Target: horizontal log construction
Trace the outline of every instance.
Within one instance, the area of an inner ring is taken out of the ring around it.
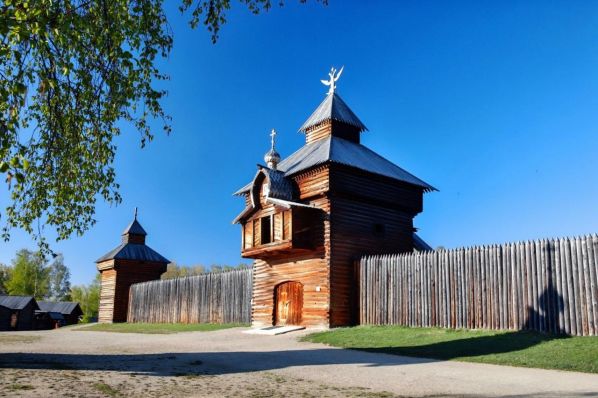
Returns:
[[[127,310],[129,303],[129,289],[131,285],[142,282],[159,279],[161,274],[166,270],[166,264],[161,263],[143,262],[127,260],[112,260],[98,264],[98,269],[101,269],[101,281],[99,311],[98,321],[102,323],[123,322],[127,321]]]

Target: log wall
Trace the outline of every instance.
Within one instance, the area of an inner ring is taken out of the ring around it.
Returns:
[[[274,321],[274,294],[276,286],[284,282],[293,281],[300,282],[303,286],[303,301],[302,326],[329,326],[330,285],[329,281],[330,249],[330,221],[324,218],[319,226],[314,226],[323,237],[321,245],[315,248],[308,253],[265,260],[255,260],[253,281],[254,281],[252,321],[253,326],[271,326]],[[311,204],[322,210],[327,216],[329,213],[329,202],[326,197],[311,200]]]
[[[100,298],[98,320],[101,323],[124,322],[127,320],[127,310],[129,303],[129,292],[130,286],[134,284],[148,281],[159,280],[161,274],[166,271],[166,263],[160,263],[118,259],[116,260],[111,260],[98,264],[98,268],[101,273],[101,281]]]
[[[598,334],[598,234],[580,237],[533,241],[410,254],[366,256],[356,263],[359,279],[359,316],[361,324],[396,324],[409,326],[482,329],[529,329],[544,332],[585,336]]]
[[[161,280],[135,284],[131,286],[130,291],[128,314],[127,322],[170,323],[251,323],[252,269],[243,269],[168,280]]]
[[[341,165],[332,165],[330,173],[331,194],[330,192],[331,242],[330,273],[331,297],[330,326],[345,326],[359,323],[355,309],[356,303],[357,280],[353,272],[355,260],[364,255],[393,252],[413,252],[413,218],[422,208],[422,190],[404,183],[390,181],[383,177],[368,175]]]

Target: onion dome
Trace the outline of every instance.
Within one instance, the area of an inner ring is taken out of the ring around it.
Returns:
[[[271,137],[271,149],[264,155],[264,160],[269,168],[275,170],[277,169],[277,166],[281,159],[280,155],[275,149],[275,137],[277,133],[273,128],[270,135]]]

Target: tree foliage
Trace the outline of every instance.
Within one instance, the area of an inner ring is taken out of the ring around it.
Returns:
[[[7,294],[6,284],[8,281],[10,277],[10,273],[11,269],[10,267],[4,264],[0,264],[0,294]]]
[[[173,262],[167,265],[167,271],[161,275],[161,279],[172,279],[182,277],[193,276],[202,274],[206,272],[205,267],[201,265],[187,266],[181,266]]]
[[[70,272],[64,263],[64,257],[61,255],[57,255],[49,267],[49,284],[50,286],[48,298],[52,301],[70,301]]]
[[[12,267],[8,267],[0,265],[0,282],[4,286],[6,293],[13,295],[18,295],[33,296],[37,299],[48,299],[54,301],[68,301],[70,289],[70,273],[64,262],[63,256],[60,254],[55,257],[52,263],[48,263],[43,255],[40,251],[34,252],[26,249],[22,249],[16,253],[16,255],[12,262]]]
[[[48,226],[56,230],[58,239],[65,239],[74,233],[81,235],[94,223],[96,200],[101,199],[111,204],[118,204],[121,200],[113,162],[117,148],[113,140],[125,127],[138,131],[142,148],[153,136],[149,121],[158,119],[166,132],[170,131],[169,118],[161,105],[166,92],[159,84],[168,77],[157,68],[157,61],[168,55],[174,41],[163,8],[163,0],[43,0],[33,1],[5,0],[0,3],[0,173],[5,176],[11,200],[2,215],[4,219],[3,238],[9,239],[12,228],[22,228],[40,241],[42,249],[47,252],[48,246],[43,237],[43,227]],[[190,26],[205,24],[215,42],[231,4],[231,0],[180,0],[182,12],[190,10]],[[237,0],[255,14],[272,6],[270,0]]]
[[[38,299],[43,299],[48,295],[50,287],[49,279],[50,269],[47,267],[43,258],[39,252],[33,252],[26,249],[18,251],[15,258],[12,263],[12,268],[10,272],[10,276],[6,284],[6,290],[11,295],[19,295],[32,296]]]
[[[199,275],[209,272],[220,272],[234,270],[239,269],[243,269],[251,267],[251,265],[241,264],[237,266],[225,265],[219,265],[215,264],[208,267],[202,265],[184,266],[179,265],[173,262],[167,265],[167,270],[161,277],[162,280],[169,279]]]
[[[251,268],[251,265],[244,264],[240,264],[236,266],[224,265],[214,264],[210,266],[210,268],[209,272],[221,272],[230,271],[234,270]]]
[[[36,2],[6,1],[0,9],[0,171],[6,173],[13,203],[6,209],[5,239],[12,227],[20,227],[31,233],[37,221],[56,228],[59,238],[64,239],[74,232],[81,234],[92,222],[97,195],[110,203],[121,202],[112,164],[116,149],[112,139],[122,132],[116,123],[120,120],[132,123],[141,136],[142,145],[152,138],[147,118],[167,119],[160,102],[166,92],[155,87],[155,82],[166,78],[155,66],[156,57],[167,55],[173,43],[160,0],[119,1],[67,1],[41,0]]]
[[[77,285],[72,287],[70,291],[71,300],[79,303],[83,313],[82,322],[90,322],[97,319],[99,310],[100,288],[100,274],[97,274],[95,279],[88,285]]]
[[[205,25],[207,29],[211,34],[212,42],[215,44],[219,37],[219,33],[221,26],[227,22],[226,15],[231,7],[231,0],[182,0],[182,4],[180,7],[181,12],[191,10],[191,15],[190,26],[194,28],[201,24]],[[257,15],[261,12],[270,10],[273,4],[272,0],[238,0],[240,3],[245,4],[250,12]],[[279,6],[284,6],[284,0],[280,0],[276,2]],[[315,0],[324,4],[328,4],[328,0]],[[300,3],[306,3],[308,0],[299,0]]]

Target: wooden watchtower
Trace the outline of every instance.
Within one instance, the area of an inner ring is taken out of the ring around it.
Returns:
[[[324,100],[300,128],[306,139],[305,145],[282,161],[275,149],[273,137],[271,150],[265,156],[266,165],[260,165],[252,181],[234,194],[245,197],[245,209],[233,222],[241,224],[242,234],[241,256],[254,259],[254,273],[252,323],[256,326],[290,324],[332,327],[357,323],[355,297],[357,282],[353,272],[355,259],[367,254],[407,252],[429,248],[414,233],[413,218],[422,211],[424,193],[436,189],[361,144],[360,136],[367,128],[335,91],[333,72],[330,91]]]
[[[137,219],[137,210],[134,219],[123,232],[121,244],[97,260],[97,268],[101,275],[101,282],[100,301],[98,321],[103,323],[122,322],[127,321],[127,316],[129,297],[129,289],[132,284],[160,279],[161,275],[166,271],[168,260],[145,244],[146,232]]]

